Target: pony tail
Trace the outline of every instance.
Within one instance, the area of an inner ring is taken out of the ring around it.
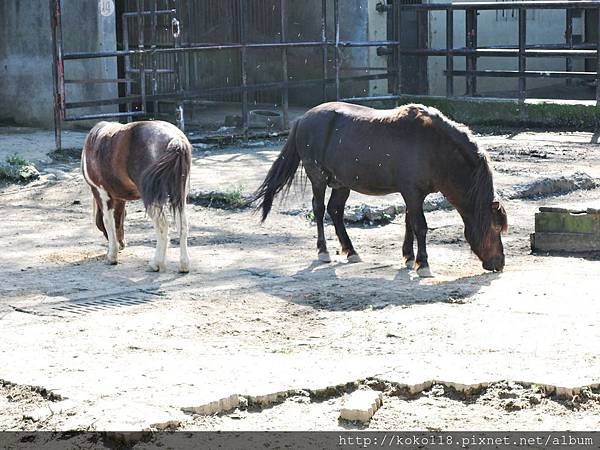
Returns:
[[[274,197],[284,189],[284,196],[290,188],[300,163],[300,157],[296,148],[295,135],[298,122],[296,122],[290,131],[288,139],[280,154],[271,167],[265,179],[253,196],[252,202],[259,202],[255,209],[259,210],[262,209],[262,215],[261,222],[265,221],[272,207]]]
[[[151,166],[144,173],[141,185],[141,195],[146,211],[152,215],[163,210],[164,206],[168,202],[174,215],[185,207],[187,194],[188,180],[191,163],[191,153],[190,144],[179,138],[174,138],[169,142],[166,152]]]

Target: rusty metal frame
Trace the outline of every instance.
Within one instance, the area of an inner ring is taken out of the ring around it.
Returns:
[[[146,115],[146,102],[175,101],[177,115],[175,122],[183,129],[183,101],[218,93],[241,93],[243,136],[248,136],[249,120],[248,93],[260,90],[277,90],[281,92],[284,128],[289,127],[289,88],[319,84],[323,85],[323,101],[328,100],[328,85],[334,85],[336,99],[346,101],[399,100],[402,96],[400,55],[441,56],[446,57],[446,96],[454,97],[454,77],[467,78],[467,96],[477,96],[477,77],[515,77],[519,79],[519,100],[523,102],[526,96],[526,79],[534,77],[554,77],[592,79],[596,82],[596,101],[600,105],[600,32],[596,44],[592,46],[573,45],[568,26],[573,17],[568,13],[566,42],[565,46],[526,46],[526,11],[534,9],[596,9],[600,28],[600,1],[581,0],[567,1],[546,1],[468,2],[424,4],[402,4],[397,0],[390,5],[378,5],[378,12],[393,14],[393,29],[398,29],[403,10],[415,10],[427,14],[432,11],[446,11],[446,48],[403,48],[397,34],[395,40],[369,41],[340,40],[340,0],[322,0],[320,41],[288,42],[287,17],[287,0],[280,0],[280,17],[281,37],[279,42],[265,43],[247,42],[245,14],[246,1],[239,0],[240,20],[240,38],[238,43],[181,45],[177,8],[158,10],[154,0],[150,11],[143,11],[143,2],[137,1],[138,11],[124,14],[138,18],[139,35],[137,48],[131,48],[126,40],[123,50],[95,52],[80,52],[64,53],[62,45],[61,0],[50,0],[52,33],[56,144],[60,149],[62,124],[67,121],[107,118],[121,118],[129,120]],[[181,80],[181,58],[187,53],[239,50],[241,60],[241,86],[185,90]],[[519,11],[519,47],[477,47],[477,12],[484,10],[507,10],[514,9]],[[106,80],[64,80],[64,65],[66,61],[113,57],[125,59],[126,79]],[[396,67],[369,68],[383,73],[373,75],[343,76],[341,53],[344,48],[378,47],[378,53],[395,55]],[[281,53],[282,81],[254,84],[248,84],[248,49],[279,49]],[[322,77],[318,79],[291,81],[288,76],[288,51],[293,48],[320,48],[322,53]],[[105,83],[109,82],[124,83],[126,87],[126,96],[112,99],[99,99],[81,102],[67,102],[65,98],[65,83]],[[149,46],[144,43],[143,27],[139,27],[144,15],[149,15],[154,24],[160,14],[172,14],[175,45],[171,48],[157,48],[155,32],[150,38]],[[342,82],[350,80],[372,80],[385,79],[396,83],[390,95],[342,97]],[[162,72],[174,72],[167,69],[157,69],[155,57],[174,52],[176,81],[175,92],[159,94],[156,88],[156,75]],[[483,56],[518,57],[519,71],[477,70],[477,59]],[[565,57],[567,71],[526,71],[526,59],[534,57]],[[455,49],[452,36],[454,11],[464,11],[466,18],[467,47]],[[79,115],[68,115],[67,111],[71,109],[115,104],[126,105],[126,112]],[[596,72],[574,72],[570,70],[572,58],[595,57],[599,64]],[[132,72],[129,60],[139,56],[141,63],[138,70],[142,87],[139,95],[132,95],[131,82],[127,75]],[[333,39],[328,39],[327,16],[327,4],[333,5]],[[453,57],[465,57],[467,61],[466,71],[454,70]],[[147,94],[144,86],[148,72],[152,78],[151,94]],[[334,77],[328,75],[329,56],[333,56]],[[142,102],[141,111],[131,111],[132,102]],[[149,55],[152,62],[150,69],[145,68],[143,58]],[[124,30],[127,35],[127,20],[124,20]],[[180,0],[176,0],[176,6],[180,5]]]

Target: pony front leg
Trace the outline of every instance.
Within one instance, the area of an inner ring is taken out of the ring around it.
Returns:
[[[417,274],[421,277],[432,277],[434,276],[428,264],[428,258],[426,250],[426,237],[428,228],[421,203],[418,208],[414,209],[410,214],[411,224],[417,240],[417,247],[418,247],[415,266]]]
[[[167,217],[163,210],[159,208],[156,208],[151,215],[154,224],[154,228],[157,235],[157,241],[154,258],[150,261],[149,266],[150,270],[157,272],[165,271],[166,267],[166,255],[168,244],[168,228],[169,226]]]
[[[108,249],[106,262],[110,265],[116,265],[118,259],[117,257],[119,248],[118,243],[116,226],[114,214],[114,209],[110,208],[110,206],[114,206],[114,200],[111,199],[106,191],[102,189],[98,189],[99,195],[101,200],[102,216],[103,223],[107,239],[108,239]]]
[[[414,232],[411,224],[411,220],[407,208],[405,215],[405,233],[404,240],[402,248],[402,252],[404,260],[405,265],[407,269],[412,270],[415,264],[414,245]]]
[[[182,210],[177,212],[177,221],[179,230],[180,244],[180,262],[179,273],[188,273],[190,269],[190,260],[188,252],[187,242],[188,238],[188,232],[189,228],[184,204]]]

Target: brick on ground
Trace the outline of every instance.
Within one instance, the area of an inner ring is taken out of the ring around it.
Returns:
[[[340,413],[340,419],[350,421],[368,422],[382,405],[382,392],[371,390],[357,390],[348,396],[345,401]]]

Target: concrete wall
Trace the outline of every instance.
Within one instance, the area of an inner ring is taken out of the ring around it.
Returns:
[[[50,9],[47,1],[1,0],[0,6],[0,121],[27,126],[53,127],[53,95]],[[105,16],[99,13],[99,1],[63,0],[63,35],[65,52],[114,50],[116,46],[115,14]],[[87,60],[65,63],[65,78],[117,78],[116,58],[97,60]],[[118,96],[116,86],[110,84],[67,86],[67,101],[76,101],[97,98],[112,98]],[[95,108],[93,112],[114,110],[115,107]],[[82,109],[71,112],[79,114],[90,113],[90,109]]]
[[[480,11],[478,18],[478,46],[505,45],[518,45],[518,16],[517,11]],[[564,37],[566,20],[564,10],[529,10],[527,17],[527,44],[558,44],[566,42]],[[493,95],[504,93],[515,93],[518,89],[518,78],[478,78],[478,93]],[[430,57],[428,63],[430,95],[445,95],[445,57]],[[431,12],[429,18],[429,42],[431,48],[446,48],[446,39],[445,12]],[[478,58],[478,69],[518,70],[517,58],[498,57]],[[527,58],[527,66],[528,70],[565,70],[565,60],[561,58]],[[465,13],[457,10],[454,14],[454,47],[465,47]],[[557,79],[527,79],[527,89],[537,89],[559,84],[564,85],[565,81]],[[454,86],[455,94],[462,95],[465,91],[464,77],[456,77]],[[454,57],[455,70],[465,70],[465,57]],[[582,34],[582,19],[574,19],[574,34]],[[583,70],[583,62],[575,60],[573,70]],[[429,3],[444,3],[446,0],[433,0]]]

